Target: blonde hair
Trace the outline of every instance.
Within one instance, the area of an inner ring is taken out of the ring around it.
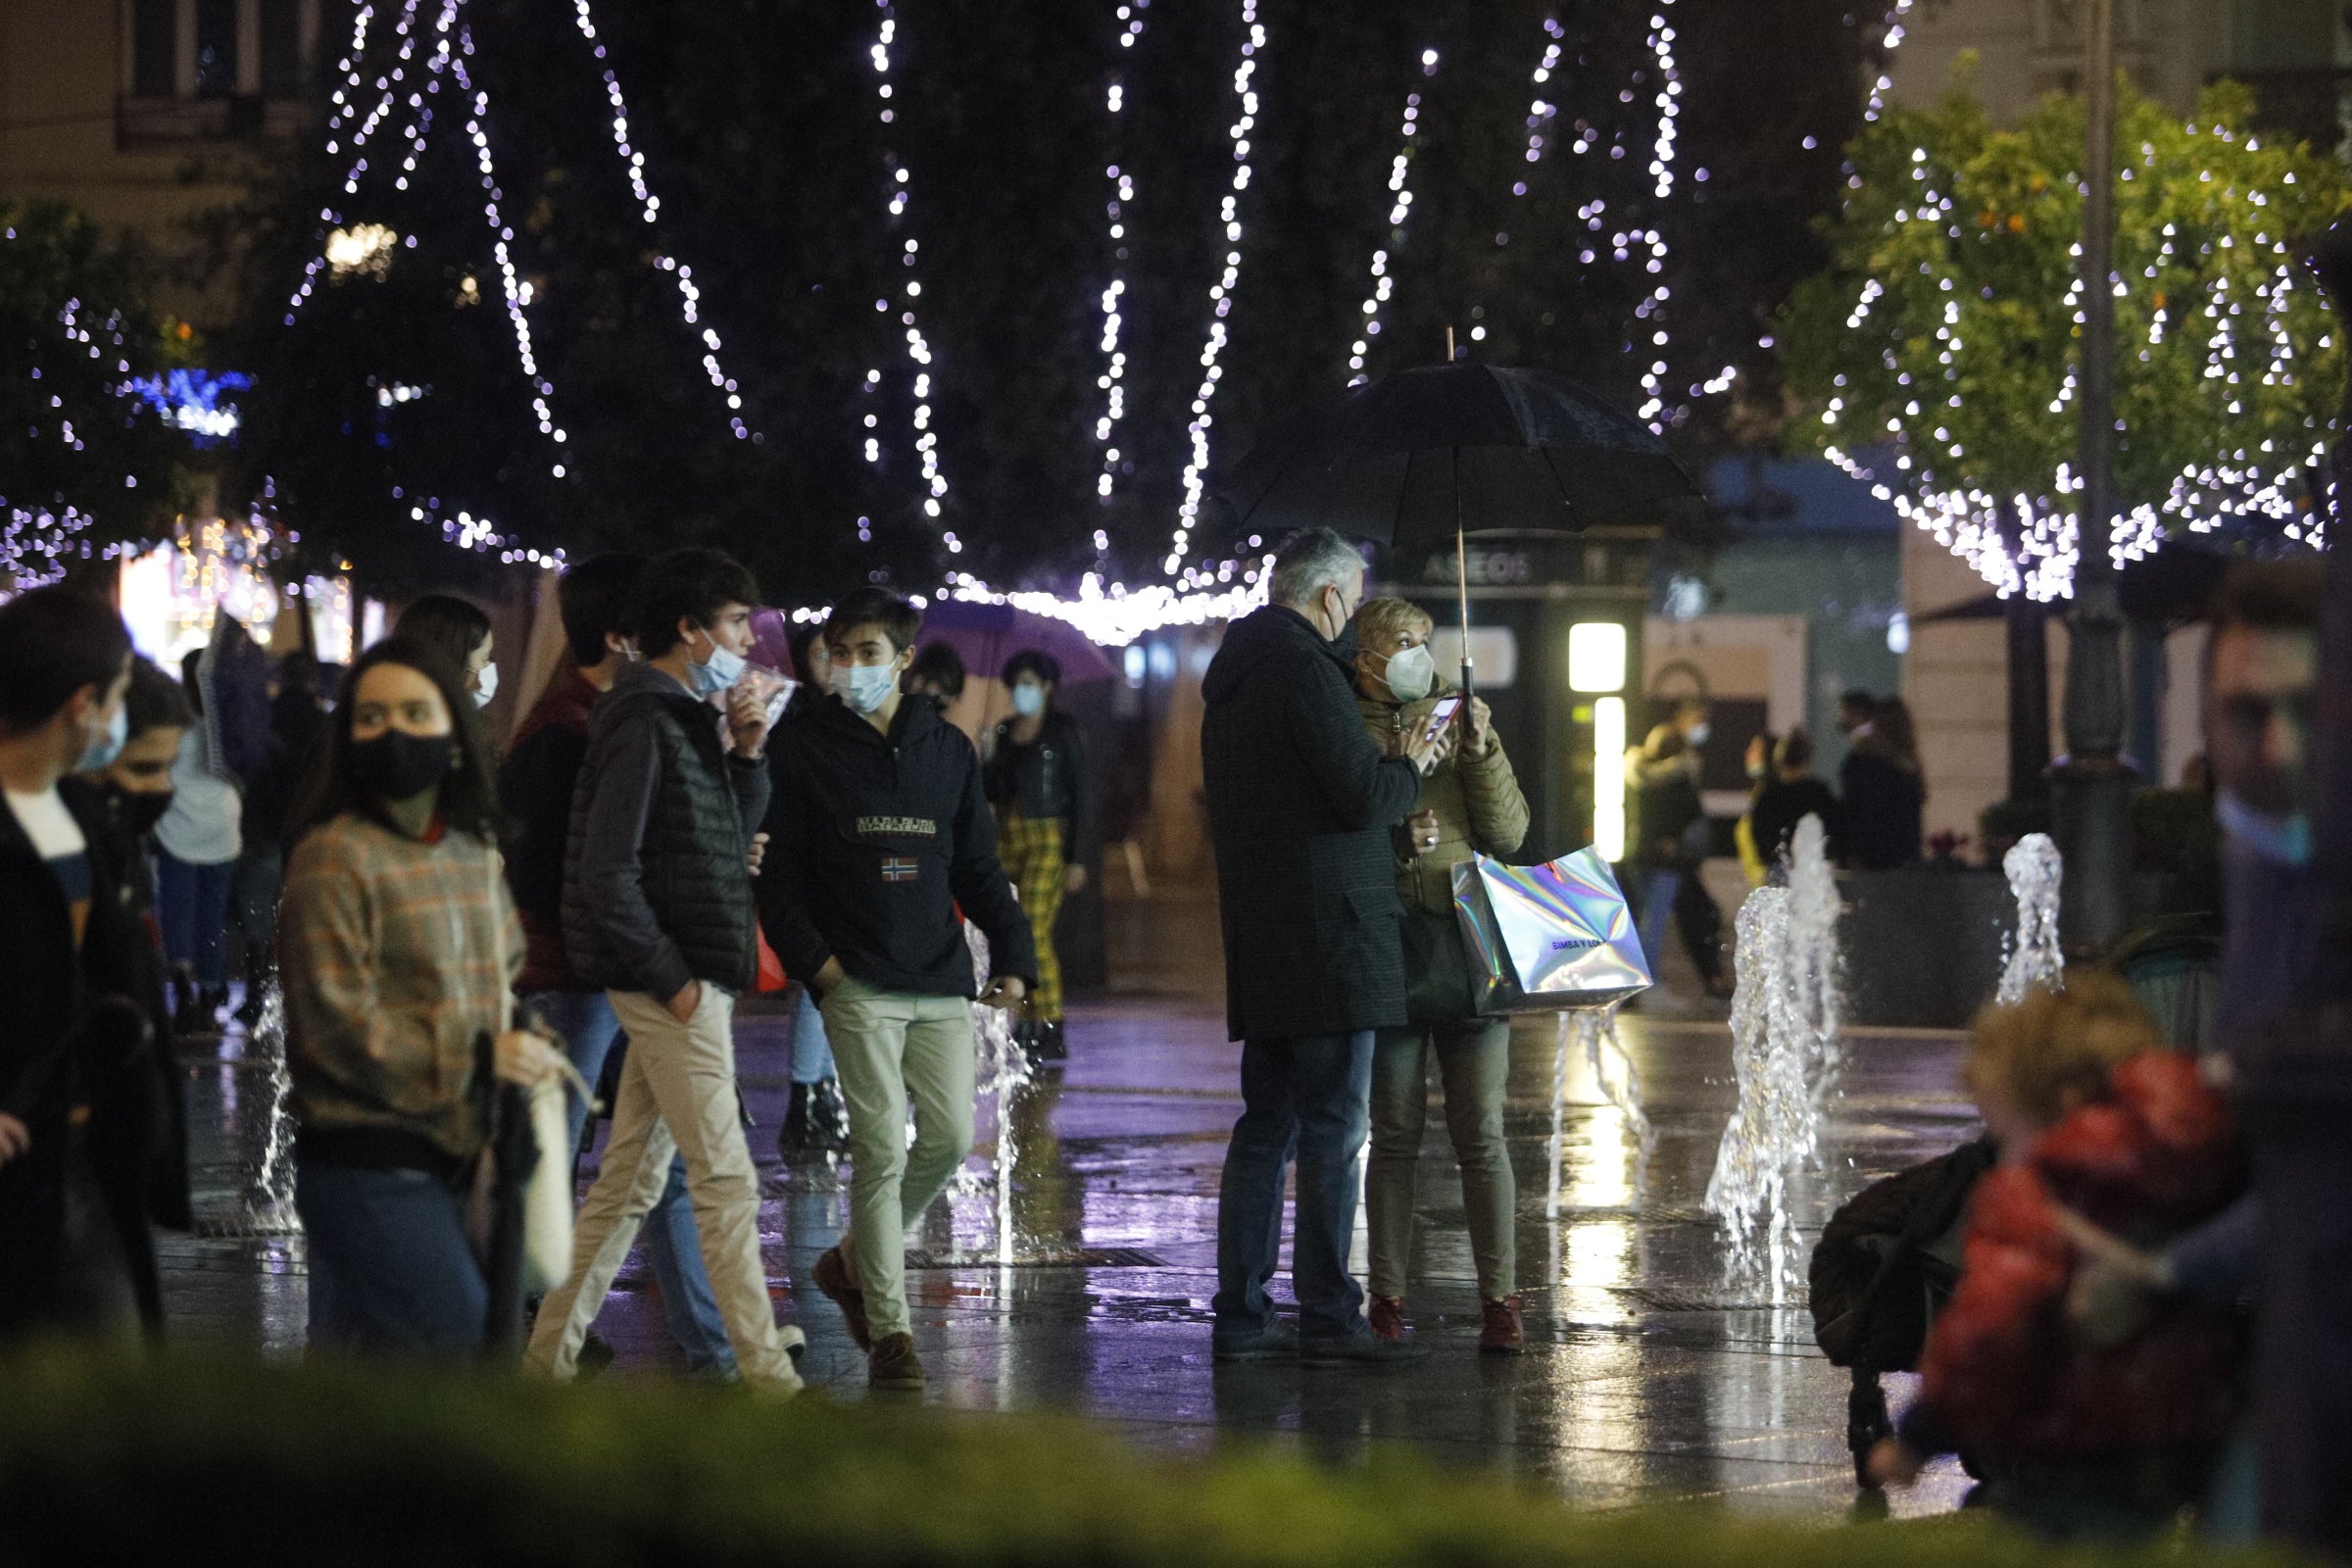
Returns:
[[[2155,1021],[2123,979],[2105,971],[2077,968],[2066,973],[2063,991],[2036,991],[2015,1004],[1988,1004],[1978,1013],[1962,1074],[1965,1085],[1981,1100],[1993,1095],[2041,1125],[2053,1124],[2077,1105],[2104,1097],[2112,1069],[2132,1056],[2165,1045]]]
[[[1427,612],[1399,598],[1386,597],[1367,600],[1356,612],[1353,623],[1360,644],[1385,643],[1411,629],[1418,628],[1425,632],[1434,629],[1434,619]]]

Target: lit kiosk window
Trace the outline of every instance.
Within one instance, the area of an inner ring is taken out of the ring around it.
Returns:
[[[1574,693],[1594,695],[1592,709],[1593,740],[1593,843],[1605,859],[1615,863],[1625,856],[1626,822],[1624,759],[1627,743],[1627,712],[1623,696],[1628,662],[1627,627],[1614,621],[1579,622],[1570,627],[1568,643],[1569,686]]]

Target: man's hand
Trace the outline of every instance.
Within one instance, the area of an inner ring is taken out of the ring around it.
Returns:
[[[534,1031],[516,1030],[501,1034],[494,1040],[494,1072],[503,1082],[533,1088],[558,1070],[562,1057],[551,1041]]]
[[[2063,1206],[2055,1208],[2056,1221],[2082,1255],[2070,1286],[2066,1307],[2069,1325],[2093,1347],[2106,1348],[2124,1343],[2145,1325],[2151,1308],[2151,1298],[2170,1286],[2161,1257],[2132,1246]]]
[[[747,857],[747,864],[750,875],[756,878],[760,875],[766,848],[771,836],[763,831],[753,835]]]
[[[29,1131],[24,1122],[11,1114],[0,1112],[0,1167],[25,1153],[30,1146]]]
[[[1895,1437],[1880,1439],[1865,1461],[1866,1474],[1873,1484],[1882,1488],[1891,1485],[1907,1486],[1916,1481],[1924,1464],[1924,1457]]]
[[[846,977],[846,972],[837,957],[829,956],[808,983],[818,997],[828,996]]]
[[[760,758],[768,730],[766,715],[767,699],[757,684],[747,680],[729,688],[725,695],[726,712],[733,748],[737,755],[748,760]]]
[[[676,1020],[682,1024],[690,1023],[702,999],[702,983],[698,980],[691,980],[685,987],[667,1002],[667,1009]]]
[[[1071,864],[1065,867],[1064,876],[1065,895],[1076,895],[1083,891],[1088,881],[1088,870],[1083,864]]]
[[[977,999],[978,1004],[1004,1009],[1018,1008],[1026,995],[1025,982],[1016,976],[1002,976],[991,980]]]
[[[1468,721],[1468,733],[1467,756],[1484,758],[1493,750],[1494,740],[1491,710],[1484,700],[1473,696],[1467,702]]]
[[[1433,852],[1440,842],[1441,832],[1438,815],[1433,808],[1413,814],[1406,822],[1412,856],[1417,858]]]

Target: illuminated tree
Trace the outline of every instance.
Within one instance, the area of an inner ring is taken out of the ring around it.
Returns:
[[[67,561],[88,559],[109,544],[149,535],[172,519],[173,464],[183,445],[142,396],[136,383],[161,368],[165,345],[145,301],[136,258],[102,245],[95,224],[56,203],[21,208],[0,204],[0,581],[53,575]]]
[[[1833,265],[1798,288],[1782,319],[1788,387],[1804,408],[1791,436],[1854,471],[2000,589],[2044,601],[2069,594],[2078,537],[2073,506],[2081,324],[2077,257],[2082,216],[2082,111],[2080,98],[2050,98],[2013,130],[1996,129],[1963,91],[1932,111],[1890,111],[1854,140],[1846,205],[1829,228]],[[2119,97],[2115,261],[2116,517],[2103,542],[2121,562],[2148,553],[2167,536],[2217,531],[2318,544],[2323,516],[2311,507],[2309,470],[2323,459],[2345,367],[2328,305],[2302,268],[2300,247],[2347,205],[2346,172],[2331,157],[2251,133],[2252,96],[2227,81],[2210,88],[2186,122],[2127,89]]]

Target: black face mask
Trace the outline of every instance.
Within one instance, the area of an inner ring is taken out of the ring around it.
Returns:
[[[350,761],[353,780],[361,789],[384,802],[408,801],[438,785],[451,771],[455,741],[453,735],[417,736],[392,728],[377,737],[350,745]]]
[[[169,810],[173,799],[172,791],[157,793],[130,792],[110,784],[108,791],[117,819],[135,837],[142,837],[151,832]]]

